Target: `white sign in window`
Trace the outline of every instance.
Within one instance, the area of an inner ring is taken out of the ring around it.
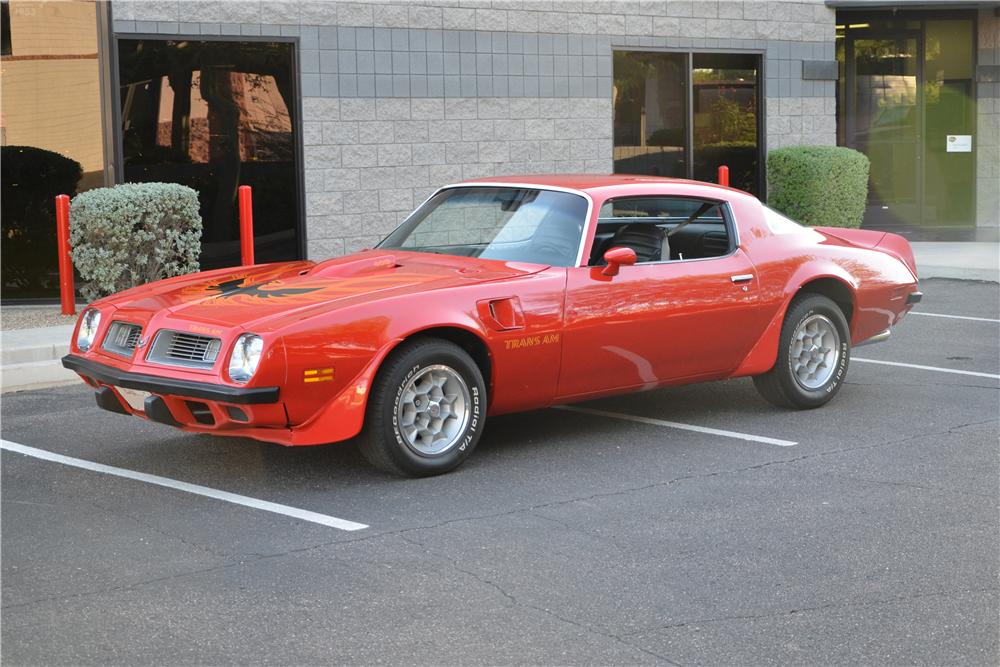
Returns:
[[[972,152],[972,135],[947,135],[946,142],[946,151],[950,152],[967,153]]]

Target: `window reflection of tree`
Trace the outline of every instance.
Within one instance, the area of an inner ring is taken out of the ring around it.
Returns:
[[[288,208],[295,205],[293,120],[294,98],[291,61],[292,44],[267,42],[148,40],[121,40],[120,45],[120,77],[122,93],[122,122],[126,180],[170,180],[191,185],[202,193],[202,213],[206,221],[204,243],[232,241],[236,233],[235,205],[238,185],[255,180],[255,209],[260,204],[286,213],[284,221],[274,214],[260,216],[261,233],[285,230],[290,226]],[[247,172],[250,164],[260,165]]]

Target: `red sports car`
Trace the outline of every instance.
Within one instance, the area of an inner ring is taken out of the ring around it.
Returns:
[[[359,447],[374,465],[396,474],[427,475],[453,470],[474,450],[488,416],[670,385],[751,375],[766,400],[790,408],[817,408],[831,399],[843,384],[853,345],[882,340],[920,298],[912,249],[902,237],[884,232],[799,226],[745,192],[700,182],[637,176],[562,175],[509,177],[459,183],[439,189],[374,249],[322,262],[301,261],[225,269],[177,277],[131,289],[94,303],[80,316],[70,353],[62,362],[96,390],[97,405],[113,412],[133,414],[189,431],[247,437],[288,445],[312,445],[349,439],[364,431]]]

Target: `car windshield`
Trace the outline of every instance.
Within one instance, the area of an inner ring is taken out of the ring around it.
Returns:
[[[508,261],[535,263],[566,267],[576,264],[589,204],[583,196],[561,191],[513,187],[475,186],[449,188],[435,194],[380,244],[379,248],[418,251]]]

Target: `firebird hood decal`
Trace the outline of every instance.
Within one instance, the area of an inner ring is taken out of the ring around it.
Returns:
[[[133,317],[143,319],[143,313],[163,312],[173,319],[186,319],[199,325],[252,327],[261,331],[296,323],[324,312],[374,300],[521,276],[543,270],[543,265],[519,266],[457,257],[427,256],[398,252],[391,255],[370,251],[321,263],[293,262],[243,268],[201,277],[194,275],[144,287],[113,297],[114,306],[133,312]]]
[[[272,280],[256,284],[246,284],[247,277],[242,277],[207,286],[205,290],[211,293],[215,291],[218,298],[224,298],[236,295],[243,295],[265,299],[306,293],[318,291],[321,287],[307,288],[285,288],[261,289],[265,285],[277,282]]]

